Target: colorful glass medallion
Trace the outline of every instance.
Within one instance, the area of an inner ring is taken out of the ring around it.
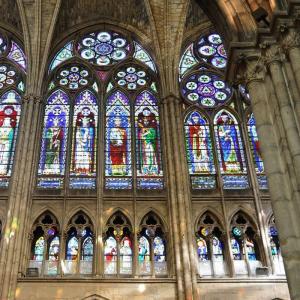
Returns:
[[[96,176],[96,148],[98,112],[98,109],[96,97],[89,91],[84,91],[76,98],[75,102],[73,122],[73,142],[71,166],[71,175]]]
[[[63,86],[72,90],[75,90],[83,87],[92,84],[91,80],[89,78],[89,73],[87,69],[81,66],[73,65],[66,68],[60,69],[56,77],[56,84]]]
[[[8,55],[8,58],[22,67],[22,69],[26,70],[26,59],[25,55],[23,51],[19,45],[13,41],[11,43],[11,47],[10,51]]]
[[[205,36],[200,38],[200,39],[197,44],[196,43],[197,47],[198,54],[202,60],[210,64],[215,67],[220,69],[224,69],[226,67],[227,63],[227,55],[221,38],[220,35],[216,34],[212,34]]]
[[[144,86],[150,81],[149,76],[144,70],[139,67],[131,66],[126,67],[126,68],[119,70],[116,74],[114,78],[117,84],[121,87],[125,88],[129,90],[135,90],[139,88]]]
[[[159,124],[159,113],[158,111],[157,100],[150,92],[146,91],[138,95],[136,99],[135,106],[135,118],[136,140],[136,148],[137,170],[137,177],[162,176],[163,174],[161,163],[160,131]]]
[[[63,175],[65,171],[65,166],[66,152],[68,133],[69,111],[69,100],[67,94],[60,90],[59,90],[52,93],[48,99],[45,109],[44,120],[44,125],[40,157],[39,168],[39,175]]]
[[[218,75],[202,70],[196,73],[195,73],[184,80],[181,91],[183,96],[190,102],[195,102],[206,108],[212,108],[227,103],[231,98],[232,94],[232,90]]]
[[[122,93],[117,91],[108,98],[106,108],[106,144],[105,149],[106,165],[105,172],[106,176],[131,176],[131,133],[130,110],[130,104],[128,98]]]
[[[13,66],[4,64],[0,65],[0,89],[2,89],[14,84],[16,84],[18,81],[18,77],[19,77],[16,70]]]
[[[102,66],[106,66],[114,64],[120,61],[125,59],[128,55],[130,49],[128,41],[124,37],[119,34],[114,32],[109,32],[104,31],[100,32],[94,32],[87,35],[79,40],[77,47],[79,53],[82,58],[96,65]]]

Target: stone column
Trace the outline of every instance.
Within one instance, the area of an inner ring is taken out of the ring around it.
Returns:
[[[280,146],[281,138],[280,133],[276,130],[280,126],[278,118],[274,118],[273,109],[270,105],[268,93],[272,94],[273,91],[267,91],[273,86],[267,85],[266,70],[260,58],[257,59],[248,59],[240,70],[247,84],[251,99],[251,105],[256,121],[258,134],[261,145],[262,154],[268,179],[270,195],[277,226],[279,231],[282,254],[283,254],[288,282],[292,299],[300,299],[300,288],[299,284],[300,276],[300,238],[299,221],[300,217],[298,193],[293,193],[293,185],[289,170],[286,156],[281,150]],[[272,72],[275,82],[278,86],[276,88],[280,101],[286,101],[286,99],[282,99],[286,94],[285,87],[282,82],[282,75],[276,64],[272,68]],[[282,111],[280,115],[285,114],[283,122],[287,119],[290,113],[290,109],[288,105],[281,104]],[[289,120],[282,132],[287,133],[286,131],[292,129],[293,134],[295,131],[295,127]],[[293,141],[289,138],[291,142],[297,143],[298,137]]]
[[[15,290],[19,267],[20,260],[22,253],[22,245],[24,238],[27,234],[24,229],[25,228],[27,208],[29,204],[29,198],[31,183],[32,165],[35,143],[35,138],[40,107],[40,97],[30,94],[23,97],[22,112],[18,136],[18,141],[15,156],[15,161],[13,175],[11,179],[8,212],[5,232],[10,232],[1,247],[0,270],[0,291],[1,299],[7,299],[12,296]]]
[[[170,95],[163,100],[163,112],[164,128],[168,177],[168,189],[169,205],[173,229],[175,256],[178,295],[178,299],[198,299],[197,283],[196,278],[196,271],[197,261],[195,258],[195,252],[192,233],[191,218],[191,210],[190,195],[186,162],[184,147],[184,142],[183,121],[181,109],[181,102],[175,95]]]

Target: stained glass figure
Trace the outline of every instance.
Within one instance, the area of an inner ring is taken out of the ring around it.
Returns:
[[[214,33],[200,38],[196,45],[197,51],[197,53],[202,60],[210,64],[215,67],[220,69],[224,69],[226,67],[227,63],[227,55],[221,38],[219,34]]]
[[[85,238],[82,245],[82,257],[81,259],[85,261],[92,261],[93,259],[93,241],[91,237],[89,236]]]
[[[220,110],[216,115],[214,121],[215,127],[215,131],[217,150],[219,162],[221,173],[226,175],[231,174],[239,174],[246,173],[246,167],[244,151],[239,128],[238,124],[235,118],[232,114],[225,110]],[[224,188],[246,188],[248,185],[247,176],[243,176],[237,177],[223,176]],[[238,182],[237,187],[234,182],[236,179]]]
[[[140,45],[136,42],[134,42],[135,50],[133,57],[143,63],[149,67],[155,72],[156,72],[156,69],[155,64],[153,60],[147,51]]]
[[[78,258],[78,248],[79,244],[78,243],[78,239],[74,236],[70,238],[67,244],[67,252],[66,259],[72,261],[76,261]]]
[[[200,261],[207,261],[209,259],[208,256],[208,250],[206,242],[202,237],[199,237],[197,240],[197,253]]]
[[[18,64],[24,70],[26,70],[26,59],[25,55],[23,51],[19,45],[13,41],[11,43],[11,48],[9,53],[7,57],[12,61]]]
[[[45,242],[44,237],[39,237],[35,243],[34,250],[33,260],[38,261],[43,261],[45,245]]]
[[[146,237],[142,236],[139,240],[139,244],[138,261],[140,262],[149,261],[150,259],[150,245],[148,239]]]
[[[71,175],[96,176],[96,150],[98,111],[97,100],[93,93],[89,91],[83,91],[75,100],[73,123],[73,143],[71,161]]]
[[[164,242],[162,238],[158,236],[156,236],[153,241],[153,245],[154,259],[155,262],[164,262],[166,260],[165,253],[165,246]]]
[[[49,250],[49,261],[58,261],[59,257],[60,245],[59,237],[57,236],[55,237],[54,237],[50,243]]]
[[[231,99],[232,94],[232,90],[226,82],[218,75],[205,70],[201,70],[189,76],[183,81],[181,91],[182,95],[185,99],[191,103],[197,103],[202,106],[206,108],[213,108],[226,103]]]
[[[159,113],[156,98],[150,92],[146,91],[138,95],[136,99],[135,106],[135,118],[136,140],[137,173],[137,177],[141,177],[162,176],[163,174],[161,163],[160,131],[159,124]]]
[[[189,174],[215,174],[215,169],[213,155],[209,125],[207,119],[201,115],[198,111],[193,111],[186,117],[185,124],[185,129],[186,147],[189,170]]]
[[[72,40],[71,42],[69,42],[61,49],[59,51],[55,56],[51,63],[49,68],[49,72],[50,72],[60,64],[65,61],[73,57],[74,55],[73,46],[74,44]]]
[[[131,240],[127,237],[125,236],[122,240],[120,246],[120,273],[123,274],[130,274],[132,271],[132,244]]]
[[[221,241],[215,236],[214,236],[212,240],[212,252],[215,258],[215,260],[223,260],[223,246]]]
[[[0,89],[3,89],[10,86],[14,84],[17,84],[19,80],[19,76],[18,73],[14,67],[10,65],[5,64],[1,64],[0,67]]]
[[[106,239],[104,248],[105,268],[105,274],[116,274],[117,272],[117,242],[115,238],[111,236]]]
[[[128,56],[130,49],[129,43],[123,36],[114,32],[110,32],[102,31],[100,32],[95,32],[88,34],[84,37],[80,39],[77,45],[77,50],[79,54],[83,59],[87,60],[91,63],[100,66],[106,66],[111,65],[123,60]]]
[[[149,76],[142,68],[134,66],[127,66],[127,67],[118,71],[114,77],[115,82],[121,87],[125,88],[129,90],[135,90],[144,86],[150,81],[150,77]]]
[[[256,129],[256,122],[253,114],[251,114],[248,120],[247,126],[248,128],[248,134],[250,141],[253,159],[255,164],[255,168],[258,179],[260,189],[266,189],[268,188],[266,175],[265,177],[264,172],[264,166],[261,154],[260,145]]]
[[[132,173],[131,168],[131,134],[130,111],[130,104],[128,98],[122,92],[116,91],[108,98],[106,108],[106,144],[105,148],[106,166],[105,172],[106,176],[131,176]]]
[[[240,250],[240,246],[237,240],[238,239],[232,238],[231,239],[231,247],[234,261],[235,260],[240,260],[242,259],[242,255]]]
[[[66,150],[68,134],[69,110],[69,100],[67,94],[60,90],[57,90],[51,94],[47,101],[47,104],[45,108],[43,133],[39,166],[39,175],[64,175],[65,170]]]
[[[1,55],[6,51],[7,47],[7,42],[4,36],[0,35],[0,55]]]
[[[179,81],[181,81],[181,80],[187,71],[191,69],[192,67],[198,63],[198,59],[195,57],[193,47],[195,46],[192,44],[190,44],[186,49],[181,58],[179,65]]]
[[[84,87],[88,85],[92,85],[92,81],[89,78],[90,75],[88,70],[84,67],[79,65],[73,65],[71,66],[65,67],[59,70],[59,71],[56,77],[56,82],[53,84],[64,86],[69,89],[74,90]]]
[[[21,97],[15,90],[10,90],[1,96],[0,101],[0,177],[7,177],[11,175],[13,161],[19,122],[21,111]],[[4,180],[3,183],[6,187],[8,184],[8,182]]]

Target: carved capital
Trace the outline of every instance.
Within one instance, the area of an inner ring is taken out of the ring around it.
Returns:
[[[271,45],[265,42],[265,43],[260,44],[260,48],[262,49],[262,55],[264,63],[268,68],[270,64],[276,63],[281,63],[284,59],[284,54],[280,46],[280,45],[275,44]]]
[[[172,103],[177,104],[181,104],[183,102],[181,98],[172,93],[170,93],[170,94],[166,96],[162,99],[161,103],[164,105]]]
[[[286,30],[282,32],[282,39],[281,46],[284,53],[288,53],[288,51],[294,48],[299,48],[300,46],[300,32],[298,31],[294,28],[286,28]]]
[[[24,95],[22,99],[22,104],[31,103],[29,102],[37,103],[37,104],[41,103],[42,99],[42,97],[34,95],[35,94],[26,94],[28,95]]]

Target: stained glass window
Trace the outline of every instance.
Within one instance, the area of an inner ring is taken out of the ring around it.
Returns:
[[[197,111],[193,111],[186,116],[185,123],[185,136],[187,157],[189,170],[189,174],[192,175],[192,189],[206,189],[215,188],[215,177],[210,175],[215,173],[215,169],[211,139],[210,133],[209,124],[207,120],[201,113]]]
[[[125,178],[132,175],[131,164],[131,131],[130,108],[130,103],[127,97],[123,93],[116,91],[107,99],[106,112],[106,134],[105,157],[106,163],[105,174],[107,178],[106,181],[106,188],[111,189],[128,189],[132,187],[132,183],[131,178]]]
[[[45,242],[44,237],[39,237],[35,243],[34,250],[33,260],[39,261],[43,261],[44,257]]]
[[[55,176],[64,175],[65,169],[66,154],[68,134],[69,112],[69,100],[67,94],[61,90],[57,90],[51,94],[47,101],[44,116],[44,123],[39,166],[39,175],[46,175]],[[42,187],[51,188],[51,181],[44,181],[41,179],[38,186]]]
[[[157,100],[152,93],[145,91],[137,96],[135,104],[135,119],[136,141],[136,159],[138,183],[137,184],[138,188],[145,189],[159,189],[163,188],[163,181],[162,177],[163,173],[162,168],[161,154],[160,137],[159,112],[158,109]]]
[[[73,261],[78,259],[78,248],[79,246],[77,237],[74,236],[70,238],[67,244],[67,252],[66,259],[69,260]]]
[[[132,272],[132,243],[130,239],[126,236],[125,236],[121,242],[120,249],[120,274],[131,274]]]
[[[191,103],[197,103],[202,106],[206,108],[212,108],[227,103],[231,98],[232,94],[232,90],[224,80],[218,75],[205,70],[201,70],[189,76],[183,80],[182,87],[181,91],[184,98]]]
[[[74,56],[73,47],[73,41],[69,42],[56,54],[56,55],[52,61],[49,68],[49,72],[50,72],[60,64],[65,61],[73,57]]]
[[[12,61],[16,63],[20,66],[21,66],[23,70],[26,70],[26,59],[25,55],[23,51],[19,45],[13,41],[11,43],[11,48],[9,53],[7,57]]]
[[[194,45],[192,44],[190,45],[189,45],[183,54],[179,64],[179,80],[183,79],[182,78],[188,70],[198,63],[198,61],[194,54],[193,49]]]
[[[135,47],[135,51],[133,57],[139,61],[143,63],[149,67],[154,71],[156,72],[156,68],[152,58],[151,57],[147,52],[146,50],[141,47],[138,43],[134,42]]]
[[[83,59],[87,60],[91,63],[100,66],[106,66],[114,64],[125,59],[128,55],[130,48],[128,41],[121,35],[114,32],[110,32],[103,31],[99,32],[94,32],[87,35],[80,39],[77,46],[77,50],[79,54]]]
[[[221,38],[219,34],[214,33],[200,38],[196,45],[199,57],[204,61],[212,65],[217,68],[222,69],[226,68],[227,62],[227,55]]]
[[[57,236],[55,237],[54,237],[50,243],[49,250],[49,260],[53,261],[57,261],[59,258],[59,252],[60,248],[59,237]]]
[[[242,256],[239,243],[236,238],[231,238],[231,247],[234,261],[235,260],[241,260],[242,258]]]
[[[232,189],[247,188],[249,184],[248,185],[247,170],[246,165],[243,145],[237,120],[235,118],[232,114],[225,110],[220,110],[216,115],[214,119],[216,144],[217,151],[221,174],[222,174],[223,184],[224,189]]]
[[[197,253],[200,261],[207,261],[209,259],[208,256],[208,250],[206,242],[202,237],[199,237],[197,240]]]
[[[117,242],[115,238],[111,236],[106,239],[104,248],[105,266],[105,274],[116,274],[117,272]]]
[[[92,81],[91,81],[89,72],[85,67],[78,65],[73,65],[71,66],[65,67],[59,70],[57,75],[56,76],[54,85],[58,84],[72,90],[75,90],[89,85],[90,86],[92,85]]]
[[[250,260],[256,260],[255,248],[254,241],[253,241],[249,238],[247,238],[246,241],[246,248],[249,261]]]
[[[4,89],[10,86],[17,84],[19,81],[20,76],[17,71],[15,67],[11,65],[5,64],[1,64],[0,67],[0,89]]]
[[[8,179],[11,175],[14,156],[19,122],[21,111],[21,97],[15,90],[11,90],[3,94],[0,98],[0,178],[0,187],[8,187]]]
[[[261,154],[260,144],[259,142],[257,133],[256,128],[256,122],[254,117],[252,113],[248,120],[247,126],[248,128],[248,133],[250,141],[252,153],[253,158],[255,166],[255,169],[257,176],[260,189],[268,189],[267,180],[266,176],[264,173],[264,166]]]
[[[71,176],[96,177],[97,144],[97,136],[98,114],[98,109],[96,97],[89,91],[83,91],[75,100],[73,120],[73,144],[71,158]],[[80,186],[80,180],[75,181],[71,179],[71,187],[84,188],[91,188],[95,187],[95,179],[90,181],[86,179],[82,179],[82,183]]]
[[[150,80],[149,76],[142,68],[135,66],[127,66],[127,67],[118,71],[114,79],[117,84],[121,87],[126,88],[129,90],[135,90],[139,88],[144,87]]]
[[[93,259],[93,241],[91,237],[89,236],[85,238],[82,245],[82,258],[80,258],[84,261],[92,261]]]
[[[148,240],[145,236],[141,236],[139,239],[138,246],[138,253],[139,273],[142,274],[149,274],[151,273],[150,254],[151,256],[150,249],[150,245]]]

